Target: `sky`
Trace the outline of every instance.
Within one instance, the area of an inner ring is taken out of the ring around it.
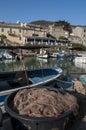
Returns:
[[[2,21],[10,23],[14,23],[18,21],[26,23],[30,23],[30,22],[38,20],[42,20],[55,21],[64,20],[68,22],[72,25],[86,25],[86,0],[0,0],[0,21]]]

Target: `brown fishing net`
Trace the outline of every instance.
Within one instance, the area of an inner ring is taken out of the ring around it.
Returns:
[[[25,115],[33,117],[57,117],[57,116],[62,114],[72,107],[72,106],[76,104],[78,106],[76,97],[75,97],[72,95],[66,92],[63,92],[52,90],[45,88],[32,88],[30,89],[25,89],[18,91],[14,98],[14,107],[18,110],[20,115]]]

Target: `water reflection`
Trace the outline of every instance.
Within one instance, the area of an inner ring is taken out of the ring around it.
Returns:
[[[26,70],[27,69],[43,68],[43,67],[47,68],[45,67],[57,67],[57,66],[62,68],[64,73],[70,74],[70,72],[76,72],[74,73],[81,72],[86,72],[86,69],[82,66],[80,66],[80,67],[76,65],[73,61],[73,60],[61,58],[62,59],[49,58],[51,59],[39,59],[35,57],[27,57],[22,61],[17,61],[11,62],[13,61],[5,62],[0,62],[0,72],[5,71],[10,71],[23,70],[25,66]]]

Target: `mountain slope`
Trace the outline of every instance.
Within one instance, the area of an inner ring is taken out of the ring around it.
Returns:
[[[51,21],[41,20],[36,20],[38,21],[33,21],[29,23],[32,24],[43,26],[48,27],[48,26],[53,24],[55,23]]]

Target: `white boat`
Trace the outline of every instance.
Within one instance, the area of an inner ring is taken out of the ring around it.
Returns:
[[[79,57],[75,57],[74,61],[80,63],[86,63],[86,56],[81,56]]]
[[[49,56],[52,58],[57,58],[57,53],[54,53]]]
[[[79,62],[76,60],[75,59],[74,63],[76,67],[81,68],[86,70],[86,64],[82,63],[83,62]]]
[[[12,56],[8,53],[6,51],[3,55],[3,58],[9,60],[13,59],[12,58]]]
[[[49,58],[47,54],[43,54],[42,56],[42,54],[38,54],[37,56],[38,58],[42,58],[46,59]]]
[[[3,106],[3,102],[4,102],[6,96],[13,92],[24,88],[33,87],[40,85],[44,85],[51,82],[55,79],[59,77],[62,73],[62,69],[60,68],[46,68],[44,69],[40,69],[32,70],[22,71],[8,72],[4,72],[0,73],[0,106]]]
[[[13,56],[12,58],[12,54],[11,56],[7,51],[4,51],[0,52],[0,59],[3,60],[12,60]]]
[[[38,56],[37,57],[46,59],[50,57],[49,56],[46,52],[46,50],[40,49],[40,53],[36,55]]]

